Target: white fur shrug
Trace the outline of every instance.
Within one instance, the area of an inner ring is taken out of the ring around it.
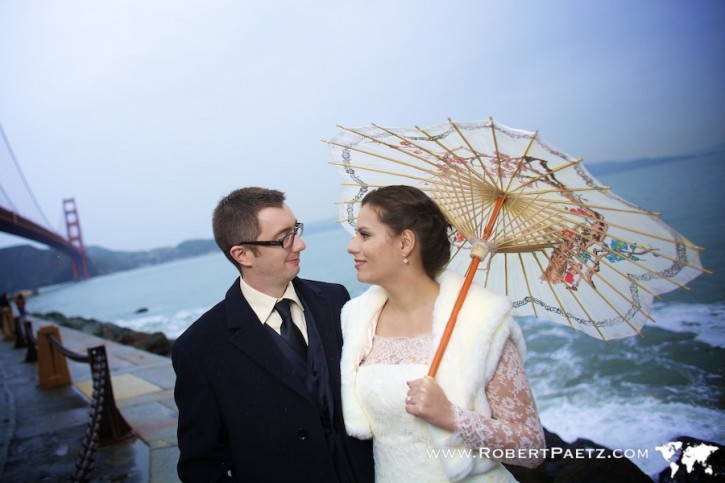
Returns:
[[[510,339],[515,345],[521,357],[525,358],[525,345],[521,331],[511,316],[511,304],[507,298],[496,295],[476,284],[472,284],[460,313],[447,349],[441,361],[436,379],[451,402],[460,407],[473,410],[486,416],[491,416],[491,410],[485,395],[485,387],[494,375],[506,341]],[[342,310],[342,328],[344,340],[341,362],[343,413],[348,434],[361,439],[368,439],[374,436],[371,431],[369,422],[356,394],[355,382],[359,365],[371,348],[377,317],[389,296],[380,286],[373,286],[363,294],[347,303]],[[460,275],[446,270],[437,279],[440,285],[440,292],[434,306],[433,329],[434,342],[437,347],[464,280]],[[490,473],[492,477],[503,469],[500,463],[484,458],[471,459],[462,457],[441,459],[446,476],[452,481],[458,481],[474,474]],[[430,425],[431,445],[438,449],[451,448],[446,444],[452,433]]]

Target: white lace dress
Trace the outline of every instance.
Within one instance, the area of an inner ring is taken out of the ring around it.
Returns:
[[[421,378],[426,374],[434,351],[432,335],[424,334],[410,338],[398,338],[374,337],[372,348],[360,365],[355,384],[356,393],[370,423],[373,435],[377,483],[407,481],[419,483],[448,481],[438,460],[447,456],[433,448],[426,422],[405,412],[405,400],[408,388],[406,382]],[[499,449],[512,448],[540,448],[544,446],[542,429],[519,355],[511,342],[507,342],[493,378],[486,388],[486,394],[491,406],[493,419],[455,406],[453,410],[457,429],[450,441],[452,446],[463,444],[472,450],[472,458],[479,454],[479,448]],[[503,460],[503,462],[525,466],[536,466],[540,460]],[[505,475],[496,481],[515,481],[507,472],[499,471]]]

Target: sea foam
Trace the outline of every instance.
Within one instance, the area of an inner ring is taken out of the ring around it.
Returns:
[[[672,303],[668,304],[656,304],[654,312],[656,323],[651,325],[670,331],[696,334],[695,340],[716,347],[725,348],[725,304],[721,303],[709,304],[695,304]]]

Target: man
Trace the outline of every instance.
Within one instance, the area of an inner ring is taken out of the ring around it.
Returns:
[[[23,322],[26,316],[26,301],[24,296],[22,292],[17,292],[16,297],[15,295],[14,301],[19,313],[20,321]]]
[[[242,188],[231,193],[220,201],[213,214],[213,230],[217,245],[242,274],[226,292],[226,297],[187,329],[173,344],[172,359],[176,375],[175,399],[179,410],[178,440],[180,452],[178,471],[181,481],[213,481],[229,479],[257,482],[323,482],[374,481],[371,443],[346,437],[341,411],[339,362],[341,345],[340,310],[350,296],[344,286],[300,279],[300,252],[306,248],[301,236],[303,225],[297,221],[281,192],[262,188]]]

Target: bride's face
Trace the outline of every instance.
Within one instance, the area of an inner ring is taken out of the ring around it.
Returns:
[[[366,205],[361,208],[358,215],[356,233],[346,249],[353,256],[357,277],[360,282],[379,285],[384,285],[395,277],[403,266],[402,244],[399,236],[391,235],[387,226],[379,221],[376,209]]]

